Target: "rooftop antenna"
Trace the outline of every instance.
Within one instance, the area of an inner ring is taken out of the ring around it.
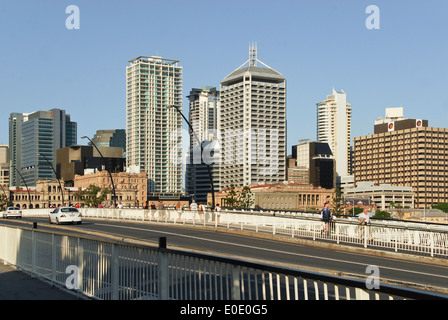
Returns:
[[[231,73],[229,75],[236,71],[240,69],[248,63],[249,63],[249,68],[252,67],[256,67],[258,62],[262,64],[264,66],[270,69],[272,69],[272,68],[263,62],[257,59],[257,44],[255,43],[251,43],[249,46],[249,60],[246,61],[240,66]]]
[[[249,66],[252,67],[256,67],[257,65],[257,44],[255,43],[251,43],[249,47]]]

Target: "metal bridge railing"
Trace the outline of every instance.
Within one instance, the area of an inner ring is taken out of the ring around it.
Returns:
[[[75,292],[95,299],[110,300],[288,300],[309,300],[326,299],[330,300],[405,299],[448,299],[447,296],[432,293],[380,284],[379,288],[369,289],[367,283],[363,281],[303,271],[184,251],[167,249],[164,241],[157,247],[111,240],[89,236],[72,235],[42,230],[0,226],[0,259],[47,280],[56,285],[65,287]]]

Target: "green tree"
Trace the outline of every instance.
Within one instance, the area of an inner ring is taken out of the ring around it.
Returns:
[[[434,209],[437,209],[442,211],[446,213],[448,213],[448,203],[440,203],[438,204],[433,206]]]
[[[235,190],[235,186],[232,184],[231,184],[229,193],[228,191],[227,193],[227,197],[224,198],[226,207],[233,207],[237,206],[238,202],[238,195],[236,191]]]
[[[391,211],[393,210],[395,211],[398,218],[398,219],[402,219],[404,214],[403,208],[401,204],[400,203],[390,202],[389,205]]]
[[[389,219],[391,218],[391,214],[389,212],[377,210],[374,216],[372,217],[376,218],[385,219]]]
[[[245,186],[240,193],[238,197],[238,206],[244,208],[248,208],[252,206],[254,202],[253,197],[253,195],[249,186]]]
[[[101,188],[94,185],[90,185],[89,187],[75,194],[75,198],[87,204],[87,205],[95,207],[106,199],[107,193],[108,195],[111,191],[107,188]]]
[[[5,195],[3,194],[1,195],[0,196],[0,211],[3,211],[4,210],[8,207],[9,201]]]
[[[337,215],[341,215],[343,212],[343,200],[342,193],[340,189],[336,189],[333,196],[331,206],[332,213]]]

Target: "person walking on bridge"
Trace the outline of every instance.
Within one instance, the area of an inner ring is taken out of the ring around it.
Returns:
[[[324,209],[321,212],[321,220],[324,224],[325,229],[326,233],[329,233],[329,226],[330,222],[332,219],[332,215],[331,210],[329,207],[329,202],[325,203]]]

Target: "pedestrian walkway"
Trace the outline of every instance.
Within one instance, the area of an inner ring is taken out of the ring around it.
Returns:
[[[0,300],[78,300],[77,296],[61,289],[52,286],[46,282],[32,277],[26,273],[18,270],[9,265],[5,265],[0,261]]]

